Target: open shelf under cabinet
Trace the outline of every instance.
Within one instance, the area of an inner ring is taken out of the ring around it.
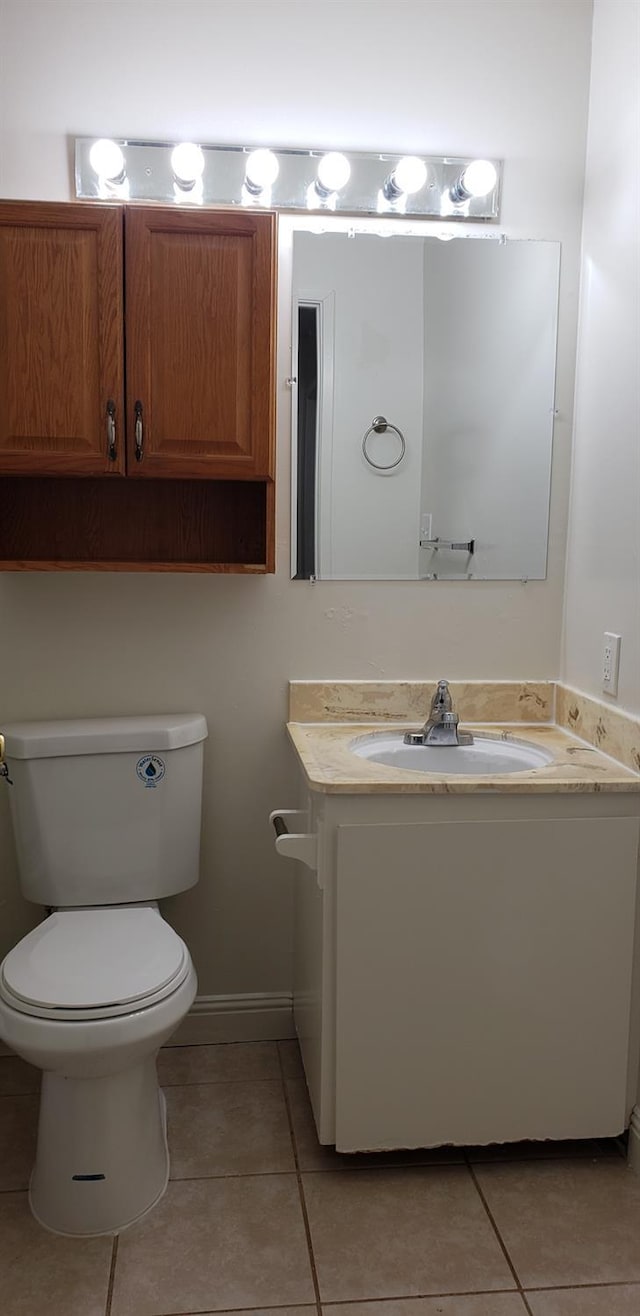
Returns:
[[[159,480],[136,481],[117,477],[95,478],[7,477],[0,480],[0,571],[162,571],[261,574],[274,571],[273,550],[274,485],[269,481]]]

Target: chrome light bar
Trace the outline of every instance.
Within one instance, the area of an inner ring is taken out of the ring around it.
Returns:
[[[75,140],[76,196],[89,199],[163,201],[178,204],[316,212],[435,217],[468,222],[498,220],[502,169],[500,160],[300,149],[251,148],[180,142],[160,142],[82,137]]]

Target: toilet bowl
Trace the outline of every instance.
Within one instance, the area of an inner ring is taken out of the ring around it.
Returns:
[[[152,904],[55,911],[13,949],[0,966],[0,1034],[19,1056],[43,1070],[37,1153],[30,1186],[30,1205],[40,1223],[59,1233],[91,1235],[119,1230],[139,1219],[164,1193],[169,1170],[163,1097],[158,1087],[155,1063],[158,1050],[191,1007],[198,983],[187,948]]]

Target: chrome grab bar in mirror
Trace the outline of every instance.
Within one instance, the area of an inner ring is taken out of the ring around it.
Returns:
[[[448,541],[438,537],[431,539],[420,539],[420,548],[427,548],[436,551],[440,548],[444,548],[454,551],[463,551],[469,554],[473,554],[475,550],[475,538],[468,541]]]

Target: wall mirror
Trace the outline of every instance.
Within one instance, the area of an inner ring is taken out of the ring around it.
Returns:
[[[383,236],[377,233],[295,232],[293,260],[293,495],[292,576],[301,579],[544,579],[546,570],[555,377],[560,244],[489,237]]]

